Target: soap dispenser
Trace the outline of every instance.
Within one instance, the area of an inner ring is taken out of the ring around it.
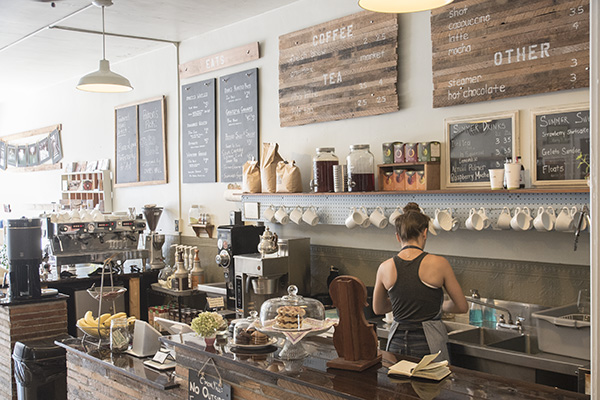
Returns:
[[[482,305],[472,302],[471,303],[469,313],[469,324],[476,326],[481,327],[483,322],[483,312]],[[471,298],[475,300],[480,301],[480,296],[477,289],[471,289]]]

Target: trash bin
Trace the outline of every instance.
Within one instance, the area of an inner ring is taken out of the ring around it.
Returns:
[[[16,342],[12,356],[14,363],[14,376],[16,381],[18,400],[58,400],[66,399],[66,350],[54,344],[54,340],[60,340],[66,337],[62,337],[23,342]]]

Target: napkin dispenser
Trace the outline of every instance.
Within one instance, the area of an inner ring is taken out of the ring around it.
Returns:
[[[145,321],[139,320],[135,320],[134,333],[132,347],[130,352],[137,357],[145,357],[152,356],[160,349],[161,345],[159,338],[163,335]]]

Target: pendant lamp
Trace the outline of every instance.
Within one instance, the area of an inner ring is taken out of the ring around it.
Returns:
[[[102,13],[102,58],[99,63],[99,70],[86,75],[81,78],[77,86],[77,89],[90,92],[111,93],[119,93],[129,91],[133,89],[128,79],[123,76],[111,71],[109,61],[105,59],[105,36],[104,13],[105,4],[113,4],[109,1],[101,5]]]
[[[362,8],[370,11],[386,13],[409,13],[430,10],[444,6],[453,2],[453,0],[359,0],[358,5]]]

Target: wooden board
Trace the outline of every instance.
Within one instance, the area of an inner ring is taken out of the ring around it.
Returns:
[[[589,87],[589,0],[538,0],[518,1],[456,0],[451,5],[431,11],[431,26],[433,58],[433,107],[441,107],[571,89]]]
[[[221,182],[242,182],[242,167],[246,161],[253,159],[258,160],[259,127],[258,120],[258,69],[254,68],[225,76],[219,78],[219,90],[220,172]]]
[[[216,182],[216,80],[213,78],[206,80],[182,86],[181,94],[182,98],[182,179],[183,183],[207,183]]]
[[[260,57],[259,52],[259,42],[254,42],[204,57],[179,65],[180,78],[183,79],[228,67],[257,59]]]
[[[164,95],[138,102],[122,105],[115,108],[115,187],[121,187],[160,184],[167,183],[168,173],[166,154],[166,127],[165,100]]]
[[[397,81],[397,56],[398,34],[397,14],[382,14],[365,11],[298,31],[280,36],[279,41],[279,81],[280,123],[281,127],[302,125],[312,123],[388,113],[398,110]]]
[[[585,176],[589,172],[586,167],[577,157],[581,154],[585,159],[590,164],[590,119],[589,104],[576,104],[568,106],[532,110],[531,114],[532,128],[532,159],[535,164],[531,167],[532,179],[532,184],[536,186],[553,185],[561,185],[570,186],[577,185],[586,186]]]
[[[449,118],[445,120],[446,148],[446,187],[490,187],[489,170],[493,168],[503,168],[506,158],[519,155],[518,111],[507,112],[456,118]]]

